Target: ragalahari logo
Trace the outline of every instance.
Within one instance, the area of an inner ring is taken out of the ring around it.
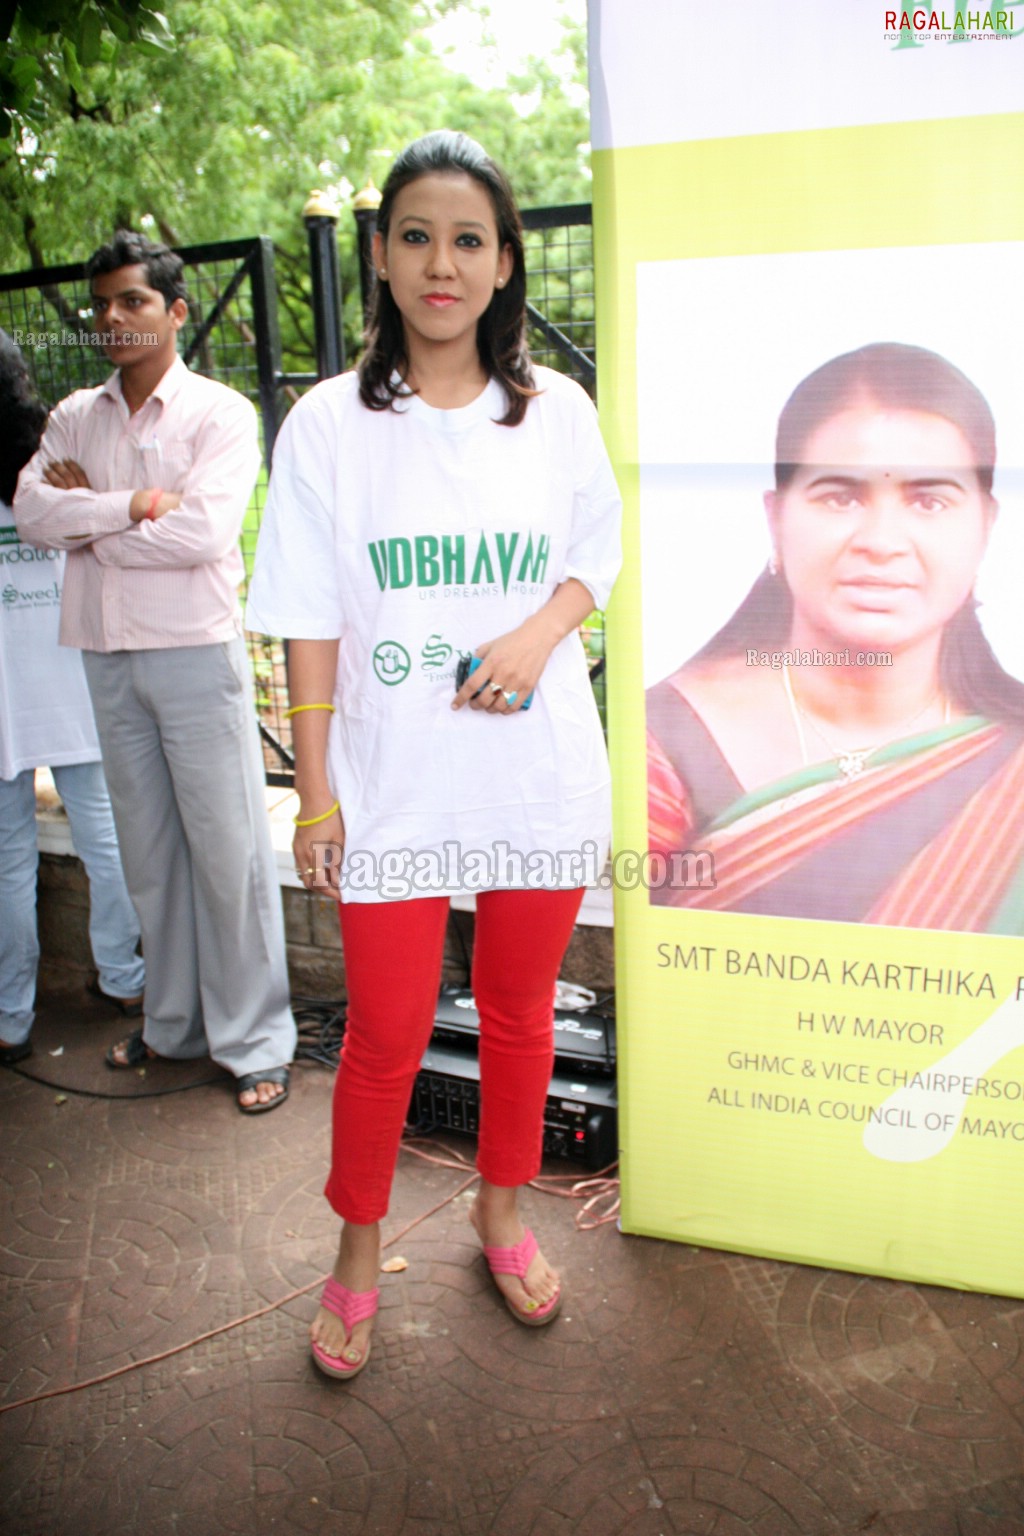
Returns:
[[[1016,28],[1014,9],[932,9],[921,7],[901,10],[893,9],[884,11],[885,39],[895,42],[896,50],[919,48],[929,41],[955,43],[983,41],[1007,41],[1024,34],[1024,24]]]

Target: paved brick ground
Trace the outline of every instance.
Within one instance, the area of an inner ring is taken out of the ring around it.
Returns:
[[[183,1352],[87,1389],[9,1411],[0,1418],[0,1504],[10,1536],[212,1536],[270,1532],[368,1536],[850,1536],[1013,1536],[1024,1531],[1024,1304],[624,1238],[612,1226],[578,1234],[569,1203],[531,1192],[528,1216],[566,1277],[568,1304],[550,1331],[519,1328],[496,1300],[468,1225],[466,1192],[400,1239],[406,1271],[386,1276],[372,1362],[356,1382],[332,1385],[309,1364],[304,1332],[315,1305],[312,1292]],[[9,1403],[161,1353],[314,1282],[330,1261],[336,1230],[322,1197],[331,1078],[315,1066],[296,1069],[288,1105],[248,1121],[236,1112],[227,1081],[207,1064],[116,1077],[101,1065],[101,1050],[124,1030],[97,1004],[52,1003],[41,1010],[31,1068],[57,1087],[0,1071],[5,1153],[1,1403]],[[389,1230],[396,1231],[457,1189],[462,1175],[402,1157]],[[117,1098],[60,1093],[69,1083]]]

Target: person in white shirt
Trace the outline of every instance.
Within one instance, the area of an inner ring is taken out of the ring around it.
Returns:
[[[481,1123],[477,1163],[482,1178],[472,1217],[497,1286],[517,1321],[550,1323],[561,1302],[560,1281],[518,1215],[517,1190],[538,1173],[552,1056],[553,989],[587,880],[601,871],[608,838],[608,764],[577,626],[607,599],[619,567],[619,498],[591,402],[575,382],[530,363],[525,341],[525,265],[520,221],[508,182],[481,147],[461,134],[440,131],[416,142],[398,158],[384,189],[374,246],[378,282],[367,350],[358,372],[323,382],[294,406],[278,439],[247,615],[248,628],[287,637],[299,808],[294,854],[305,885],[339,900],[349,1009],[335,1095],[333,1157],[326,1195],[344,1223],[337,1260],[311,1331],[313,1359],[330,1376],[349,1379],[366,1364],[376,1296],[380,1220],[386,1212],[404,1115],[435,1017],[449,895],[477,892],[473,984],[480,1019]],[[461,686],[455,674],[460,654],[480,664]]]
[[[56,551],[39,551],[20,542],[10,507],[19,473],[36,448],[48,413],[32,391],[24,359],[12,339],[0,331],[0,414],[6,426],[0,442],[0,910],[0,1064],[12,1065],[30,1055],[39,951],[36,911],[38,856],[35,784],[36,766],[49,766],[68,815],[74,846],[88,874],[90,899],[89,938],[98,976],[89,987],[129,1017],[140,1012],[146,967],[138,951],[139,925],[125,885],[89,697],[80,656],[59,648],[57,633],[64,555]]]
[[[177,334],[189,314],[181,262],[174,252],[122,230],[87,263],[97,330],[116,372],[101,388],[77,391],[54,409],[39,450],[21,476],[14,506],[19,532],[38,547],[68,551],[60,642],[82,649],[129,890],[141,921],[147,968],[145,1027],[114,1046],[106,1058],[115,1069],[134,1066],[152,1056],[182,1059],[209,1054],[235,1076],[238,1106],[245,1114],[266,1111],[284,1102],[296,1036],[290,1006],[280,894],[263,791],[264,773],[237,594],[243,568],[237,540],[259,465],[255,411],[239,393],[187,369],[177,354]]]

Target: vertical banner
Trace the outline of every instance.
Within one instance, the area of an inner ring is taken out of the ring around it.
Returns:
[[[871,3],[733,7],[727,19],[683,0],[590,0],[600,414],[626,499],[628,564],[609,613],[611,750],[618,793],[615,868],[624,1230],[900,1278],[1024,1296],[1024,330],[1017,278],[1024,269],[1020,150],[1024,128],[1024,10],[889,10]]]

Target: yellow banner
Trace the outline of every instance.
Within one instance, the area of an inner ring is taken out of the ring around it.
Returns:
[[[785,130],[729,134],[720,123],[744,79],[724,65],[705,118],[668,139],[663,106],[626,110],[644,75],[621,61],[601,70],[627,8],[609,0],[591,7],[598,101],[594,184],[600,415],[626,498],[626,570],[609,611],[611,749],[617,790],[616,921],[624,1230],[788,1259],[1024,1297],[1024,655],[1017,588],[1024,561],[1024,364],[1011,281],[1024,256],[1024,213],[1013,168],[1024,119],[1006,60],[1024,54],[1010,27],[991,47],[954,39],[946,54],[881,33],[854,41],[879,61],[864,122],[836,121],[825,108]],[[971,116],[905,111],[899,92],[908,49],[935,73],[935,100],[957,99],[958,67],[983,91],[987,56],[999,85]],[[627,45],[653,57],[660,37],[646,30]],[[768,96],[742,110],[771,124]],[[815,69],[831,57],[818,27]]]

